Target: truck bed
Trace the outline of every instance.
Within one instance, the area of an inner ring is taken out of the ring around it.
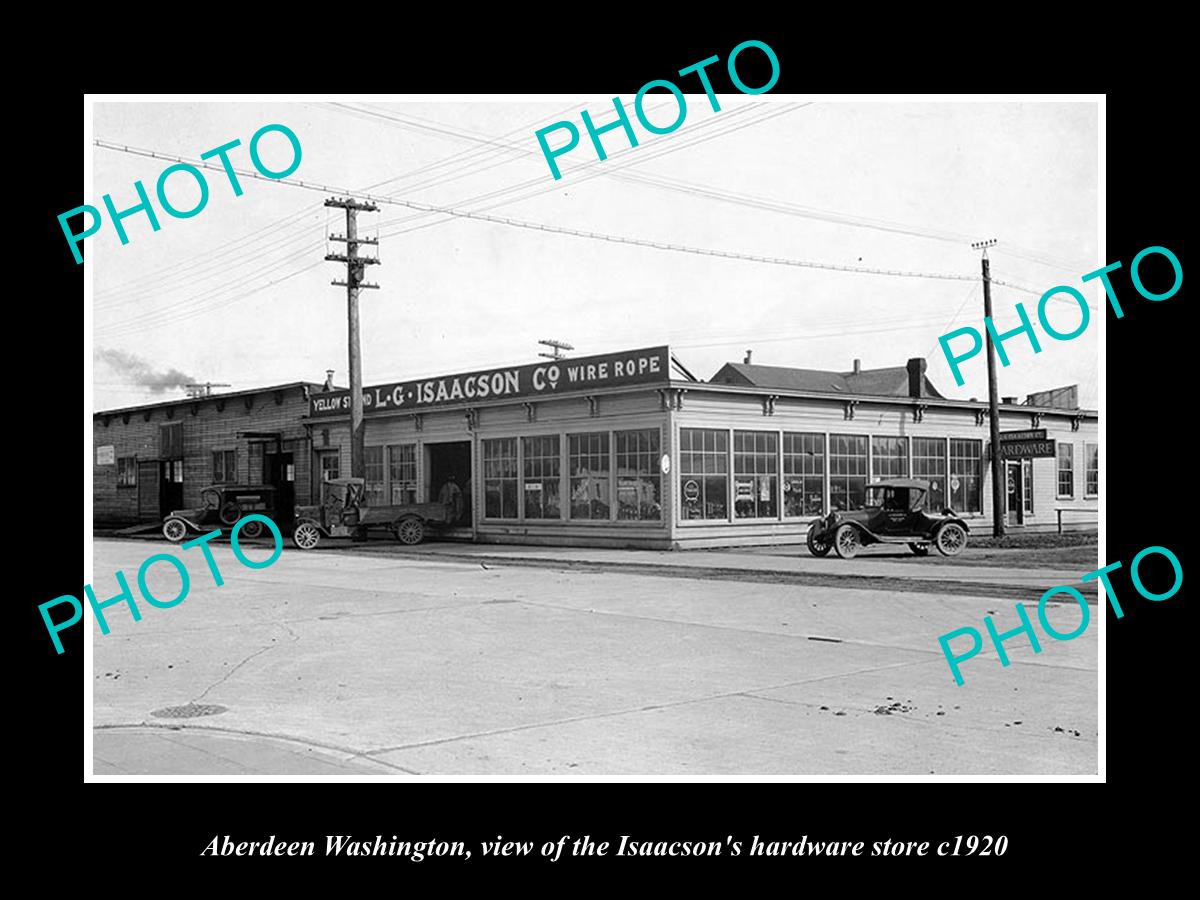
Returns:
[[[382,526],[389,525],[406,516],[414,516],[433,524],[449,524],[451,520],[451,509],[447,504],[436,502],[380,506],[360,506],[360,524],[368,526]]]

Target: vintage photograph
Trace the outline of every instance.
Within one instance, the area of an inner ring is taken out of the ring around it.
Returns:
[[[428,777],[513,778],[1096,775],[1098,768],[1098,586],[1099,550],[1102,282],[1083,277],[1104,266],[1100,115],[1096,99],[816,99],[768,93],[674,94],[661,88],[636,97],[346,97],[339,99],[97,98],[92,106],[90,212],[74,220],[90,286],[92,582],[83,596],[92,663],[88,702],[93,776],[99,779]]]

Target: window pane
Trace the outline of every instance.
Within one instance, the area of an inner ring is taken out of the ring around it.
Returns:
[[[735,494],[735,518],[774,518],[778,516],[777,495],[778,485],[777,434],[770,432],[755,432],[735,431],[734,436],[735,458],[734,478]],[[744,452],[735,452],[741,448]]]
[[[823,515],[824,434],[785,433],[783,437],[783,489],[784,515],[791,517]]]
[[[617,489],[617,518],[624,520],[661,520],[661,476],[659,467],[660,437],[658,429],[614,432],[616,455]]]
[[[1068,443],[1058,443],[1057,448],[1057,492],[1059,497],[1072,498],[1074,494],[1073,445]]]
[[[390,503],[395,506],[416,503],[416,444],[403,444],[388,446],[388,473],[390,489]]]
[[[982,451],[982,441],[953,439],[950,442],[950,506],[957,512],[981,512]]]
[[[514,519],[518,517],[517,502],[517,438],[483,440],[483,467],[484,471],[485,517]]]
[[[867,437],[854,435],[831,435],[831,444],[834,449],[831,453],[830,502],[834,509],[851,510],[864,508],[866,497],[867,471]]]
[[[384,486],[383,446],[369,446],[364,448],[364,476],[365,480],[364,491],[366,505],[384,505]]]
[[[610,518],[610,477],[609,434],[605,432],[568,435],[568,468],[570,479],[570,517],[574,519],[593,519],[606,520]]]
[[[873,436],[872,441],[872,474],[875,479],[882,479],[902,477],[907,477],[908,469],[906,439],[902,437],[887,437]]]
[[[681,432],[681,445],[692,447],[692,452],[681,457],[679,486],[683,519],[728,519],[728,434],[724,430],[683,428]],[[656,439],[653,457],[658,454]]]
[[[523,438],[524,474],[522,481],[525,505],[525,519],[556,519],[561,517],[560,502],[560,443],[558,434]]]

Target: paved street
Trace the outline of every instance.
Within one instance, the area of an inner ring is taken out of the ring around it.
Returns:
[[[1021,599],[1036,623],[1036,597],[1015,586],[1076,583],[1079,572],[1014,572],[1012,566],[924,566],[886,559],[849,561],[701,553],[664,554],[438,545],[435,552],[412,553],[377,542],[302,553],[289,547],[275,566],[255,571],[236,563],[227,544],[213,549],[226,584],[215,588],[197,551],[186,552],[193,593],[178,607],[162,610],[142,603],[143,621],[133,622],[123,607],[109,608],[110,635],[92,627],[95,774],[343,775],[420,773],[437,775],[810,774],[1091,774],[1097,770],[1097,624],[1071,643],[1044,639],[1036,657],[1024,639],[1008,643],[1013,665],[1002,669],[991,647],[964,665],[965,685],[957,688],[937,644],[938,635],[968,624],[978,628],[989,611],[1008,629],[1018,624],[1012,603]],[[93,582],[101,599],[115,593],[114,569],[133,577],[148,554],[173,551],[163,542],[97,539]],[[829,584],[737,581],[736,558],[756,559],[755,565],[836,577]],[[178,577],[161,565],[152,571],[150,588],[168,599],[178,592]],[[1060,631],[1078,623],[1078,608],[1065,605],[1051,615]],[[881,589],[878,577],[918,579],[902,589]],[[193,718],[164,717],[170,707],[216,713]],[[648,561],[632,570],[618,568],[622,559]],[[670,567],[655,575],[649,556]],[[704,577],[705,566],[720,569],[721,578]]]

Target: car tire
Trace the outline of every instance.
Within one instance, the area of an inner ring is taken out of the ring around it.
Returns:
[[[246,523],[239,529],[239,536],[244,536],[251,539],[259,537],[262,533],[264,527],[261,521],[256,520]]]
[[[945,556],[957,556],[967,545],[967,535],[965,529],[959,524],[951,522],[944,525],[938,530],[935,540],[938,551]]]
[[[927,544],[913,542],[908,545],[915,556],[924,557],[929,554],[929,545]]]
[[[320,542],[321,536],[320,529],[314,524],[310,522],[301,522],[296,527],[292,536],[293,542],[298,549],[305,550],[311,550],[316,548]]]
[[[407,517],[398,522],[395,528],[396,536],[401,543],[408,545],[417,545],[423,541],[425,532],[424,524],[421,519],[413,517]]]
[[[807,548],[812,555],[816,557],[823,557],[827,555],[832,548],[832,543],[826,540],[824,542],[817,540],[816,535],[818,528],[815,523],[808,531],[806,539]]]
[[[849,559],[854,557],[862,546],[858,531],[852,524],[842,524],[834,534],[833,547],[838,556],[843,559]]]
[[[226,502],[220,507],[219,514],[219,519],[222,524],[230,526],[234,525],[242,516],[241,510],[238,504],[231,500]]]
[[[162,530],[165,538],[172,543],[178,543],[182,541],[187,533],[187,525],[183,520],[176,518],[168,518],[164,524]]]

